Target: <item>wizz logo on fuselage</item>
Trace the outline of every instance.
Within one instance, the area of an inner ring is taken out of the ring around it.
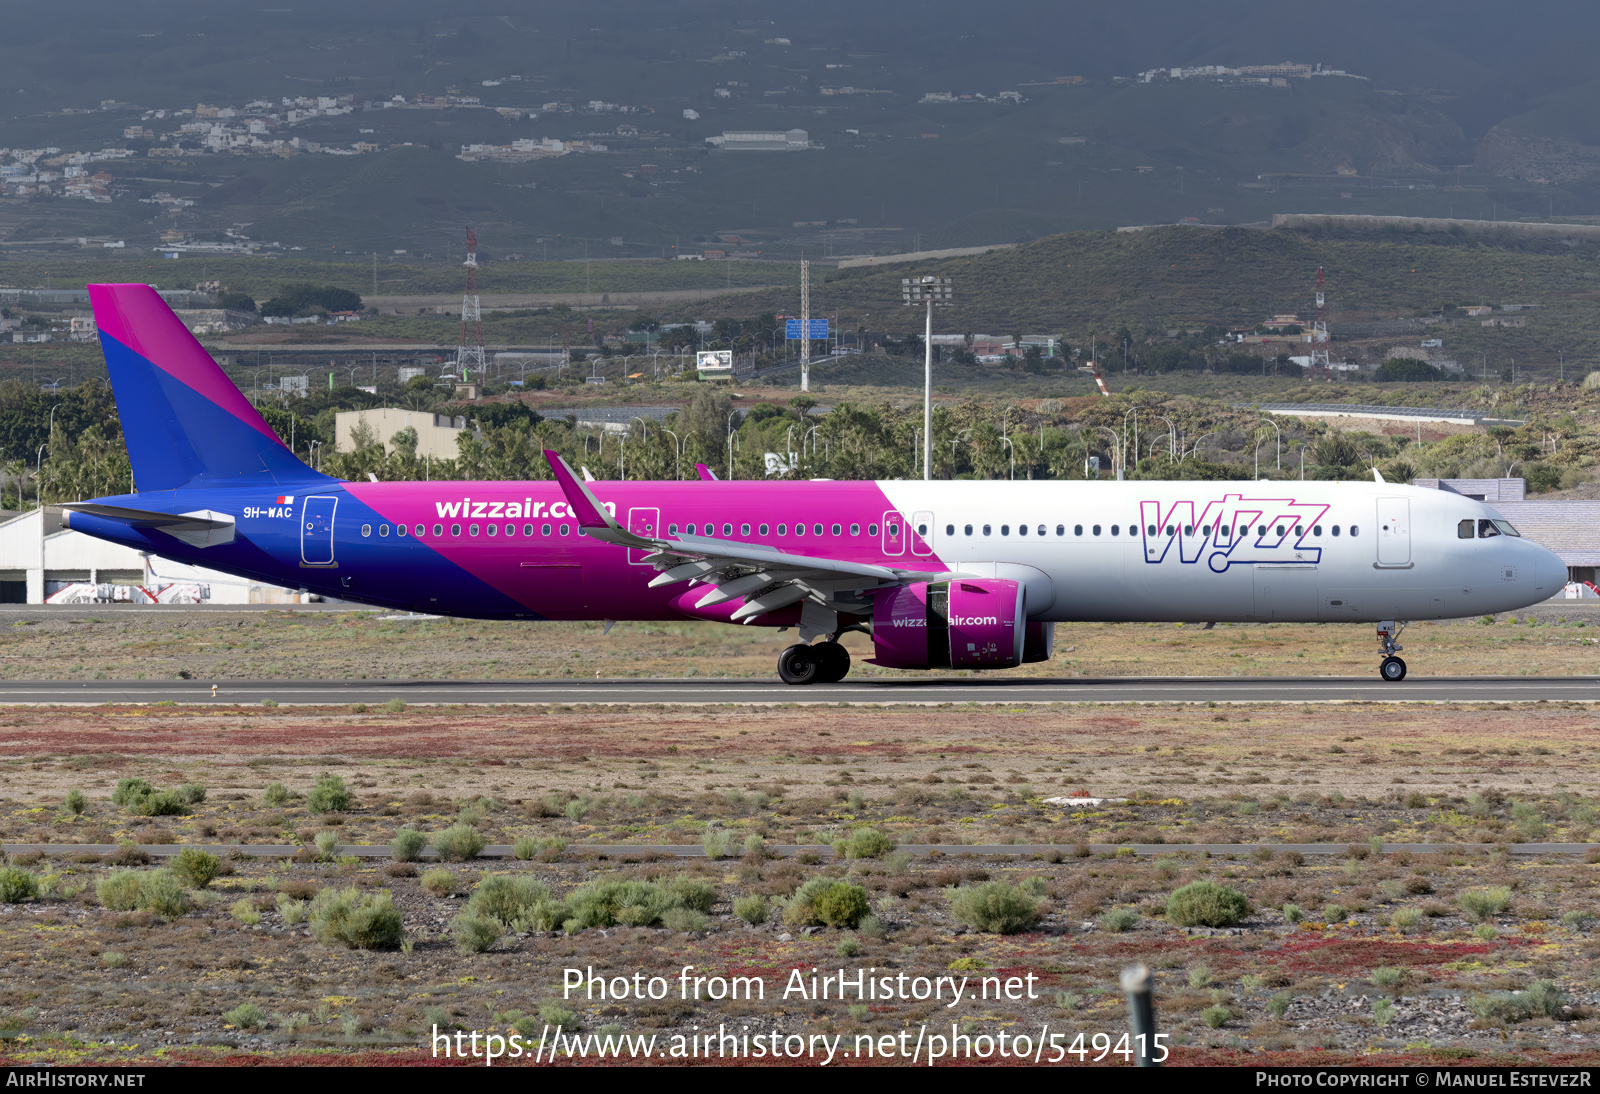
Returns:
[[[1308,539],[1316,534],[1313,529],[1330,508],[1328,504],[1299,502],[1292,499],[1247,499],[1239,494],[1227,494],[1220,500],[1209,501],[1197,515],[1195,501],[1174,501],[1163,511],[1160,501],[1141,501],[1140,535],[1146,564],[1164,563],[1176,542],[1178,562],[1192,565],[1204,559],[1209,569],[1220,574],[1230,566],[1260,563],[1295,563],[1314,564],[1320,561],[1322,547],[1308,545]]]

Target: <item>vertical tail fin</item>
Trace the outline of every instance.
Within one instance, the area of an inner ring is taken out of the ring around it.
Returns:
[[[170,490],[188,485],[302,483],[327,479],[298,460],[154,290],[143,284],[88,285],[88,288],[138,490]]]

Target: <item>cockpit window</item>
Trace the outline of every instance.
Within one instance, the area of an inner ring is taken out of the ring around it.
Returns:
[[[1490,519],[1480,519],[1478,522],[1478,530],[1479,538],[1488,538],[1501,535],[1502,534],[1496,526],[1497,522]]]
[[[1520,538],[1520,533],[1514,528],[1510,522],[1503,520],[1494,520],[1493,523],[1502,533],[1508,536]]]
[[[1474,538],[1474,533],[1475,523],[1473,519],[1468,518],[1460,521],[1458,525],[1458,538],[1463,539],[1470,539]]]

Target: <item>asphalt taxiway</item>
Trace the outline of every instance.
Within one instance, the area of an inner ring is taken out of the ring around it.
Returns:
[[[661,705],[668,706],[801,704],[856,705],[1203,703],[1305,703],[1330,702],[1475,703],[1600,702],[1600,677],[1410,677],[1399,683],[1385,683],[1375,673],[1369,677],[1070,678],[940,677],[848,680],[832,685],[786,686],[775,679],[639,678],[439,681],[399,679],[278,680],[8,681],[0,684],[0,705],[89,705],[169,702],[187,705],[259,705],[270,699],[281,705],[375,705],[399,698],[409,705]]]

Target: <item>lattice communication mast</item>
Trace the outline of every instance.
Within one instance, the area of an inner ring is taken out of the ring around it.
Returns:
[[[1329,339],[1326,320],[1326,300],[1324,290],[1324,269],[1319,266],[1315,281],[1315,306],[1313,314],[1311,338],[1312,342],[1309,378],[1331,378],[1331,368],[1329,360]]]
[[[801,391],[808,392],[811,349],[810,332],[809,262],[803,258],[800,263],[801,271],[800,354]]]
[[[470,381],[475,374],[481,379],[486,367],[486,357],[482,334],[481,313],[477,276],[476,239],[475,229],[469,226],[466,230],[466,282],[462,308],[462,324],[456,364],[463,382]],[[472,337],[469,343],[469,323]]]

